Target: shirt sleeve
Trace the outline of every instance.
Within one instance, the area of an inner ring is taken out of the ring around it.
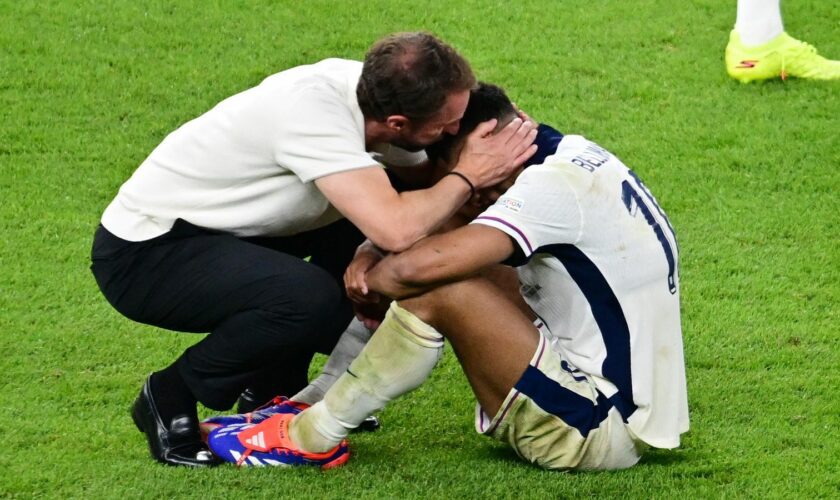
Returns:
[[[542,247],[551,244],[576,243],[580,237],[581,219],[580,209],[575,191],[552,166],[533,166],[522,173],[513,186],[490,207],[470,223],[491,226],[507,234],[515,243],[518,248],[516,254],[527,260]]]
[[[294,95],[286,97],[291,103],[283,109],[287,115],[276,120],[277,133],[275,137],[274,156],[278,164],[294,173],[305,183],[320,177],[340,172],[377,165],[376,161],[366,152],[363,121],[358,120],[340,94],[328,86],[318,86],[314,85],[296,91]]]

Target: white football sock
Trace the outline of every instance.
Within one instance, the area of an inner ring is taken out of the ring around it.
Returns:
[[[780,0],[738,0],[737,7],[737,14],[735,28],[739,35],[743,44],[747,46],[756,46],[765,44],[784,32],[780,7]]]
[[[290,435],[293,441],[305,451],[314,452],[326,452],[333,448],[367,417],[385,406],[387,402],[418,387],[429,375],[441,355],[444,338],[434,329],[398,305],[395,300],[391,306],[384,320],[363,350],[325,395],[324,399],[294,418],[290,427]]]
[[[340,338],[324,366],[321,374],[306,387],[289,399],[311,405],[321,400],[327,391],[346,370],[349,365],[359,354],[370,338],[372,333],[362,322],[354,318]]]

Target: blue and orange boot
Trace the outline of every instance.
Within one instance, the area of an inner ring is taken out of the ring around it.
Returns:
[[[238,466],[316,466],[322,469],[330,469],[343,465],[349,458],[350,454],[347,442],[343,441],[333,449],[323,453],[315,453],[303,451],[292,442],[288,432],[290,424],[295,415],[290,413],[278,413],[258,424],[235,423],[214,429],[208,437],[208,445],[213,453],[224,461],[234,463]]]
[[[235,424],[254,424],[259,423],[267,419],[276,414],[289,414],[296,415],[310,406],[308,404],[294,401],[282,396],[277,396],[267,403],[253,411],[245,413],[228,415],[221,415],[208,418],[199,423],[202,438],[206,443],[207,437],[214,429]]]

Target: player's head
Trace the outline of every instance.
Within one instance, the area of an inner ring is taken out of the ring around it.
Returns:
[[[498,120],[494,133],[502,129],[517,116],[516,110],[503,89],[495,85],[480,81],[476,88],[471,91],[468,105],[460,122],[460,126],[456,134],[446,134],[440,141],[426,148],[429,159],[435,165],[447,165],[449,170],[454,166],[466,138],[479,124],[492,119]]]
[[[367,53],[356,92],[360,107],[365,117],[386,124],[393,132],[392,144],[411,150],[419,150],[437,141],[446,133],[456,134],[469,97],[469,91],[477,83],[468,62],[451,47],[429,33],[414,32],[392,34],[375,43]]]
[[[425,148],[430,161],[440,176],[451,170],[456,164],[467,137],[481,123],[493,119],[498,119],[494,134],[503,128],[519,114],[502,88],[485,82],[480,82],[476,88],[472,90],[467,108],[461,121],[460,128],[455,135],[447,135],[440,141]],[[490,205],[495,202],[498,197],[511,186],[522,169],[520,167],[509,178],[496,185],[479,190],[475,196],[465,204],[459,212],[463,216],[470,219],[475,217]]]

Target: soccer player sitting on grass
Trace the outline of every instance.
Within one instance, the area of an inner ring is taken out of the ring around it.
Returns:
[[[351,298],[363,301],[374,292],[394,299],[383,322],[359,356],[319,402],[303,411],[293,405],[278,405],[274,415],[257,424],[243,423],[220,427],[209,434],[209,448],[223,459],[245,465],[307,464],[329,468],[345,463],[350,454],[344,437],[367,417],[391,400],[416,388],[426,379],[439,358],[445,337],[450,341],[477,398],[476,430],[508,443],[523,459],[549,469],[620,469],[635,465],[646,447],[675,448],[689,427],[680,319],[677,243],[666,215],[641,180],[610,152],[580,136],[563,134],[542,124],[537,138],[538,152],[510,180],[502,197],[486,189],[475,194],[473,202],[493,203],[469,224],[453,231],[425,238],[406,251],[382,258],[362,249],[345,277]],[[498,118],[500,127],[516,113],[501,89],[484,83],[472,95],[458,135],[429,151],[430,158],[453,165],[467,133],[483,120]],[[486,276],[500,262],[517,268],[521,294],[513,294]]]

